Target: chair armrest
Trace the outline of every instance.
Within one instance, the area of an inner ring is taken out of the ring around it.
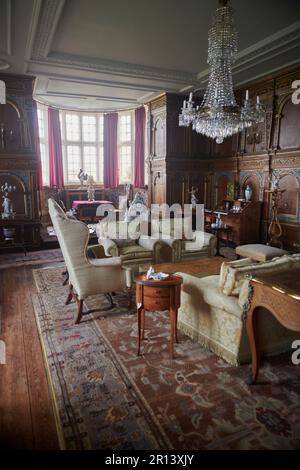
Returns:
[[[161,244],[161,240],[154,238],[149,237],[145,238],[142,238],[142,237],[137,240],[139,246],[140,246],[147,250],[152,251],[154,250],[157,243]]]
[[[124,266],[122,266],[122,267],[125,272],[126,286],[127,288],[131,288],[132,286],[132,281],[133,279],[132,272],[131,268]]]
[[[109,258],[95,259],[89,259],[89,263],[93,265],[93,266],[100,267],[120,266],[122,265],[122,261],[120,257],[107,257]]]
[[[209,246],[209,250],[210,256],[214,256],[215,255],[215,251],[217,240],[217,238],[213,234],[202,231],[193,231],[194,239],[189,241],[186,241],[185,245],[187,250],[193,250],[197,249],[200,250],[205,246]]]
[[[88,246],[87,251],[88,257],[93,259],[97,259],[106,258],[105,250],[103,246],[99,244],[95,245],[92,245]]]
[[[113,240],[106,238],[100,239],[99,237],[99,241],[98,239],[100,245],[103,246],[104,250],[106,256],[116,257],[119,256],[119,252],[118,248],[116,244]]]

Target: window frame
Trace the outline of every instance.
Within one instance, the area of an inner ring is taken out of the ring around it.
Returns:
[[[60,110],[61,128],[62,151],[64,174],[64,182],[66,186],[74,186],[78,181],[69,179],[68,168],[67,146],[70,145],[79,147],[79,153],[80,167],[78,173],[81,167],[84,171],[88,171],[84,167],[84,147],[96,147],[96,177],[94,178],[97,185],[102,186],[103,184],[103,169],[101,170],[103,167],[103,146],[103,137],[101,140],[99,135],[100,125],[100,118],[103,118],[103,114],[90,112],[67,110]],[[96,137],[95,141],[83,141],[83,116],[91,116],[95,118],[96,124]],[[66,115],[76,115],[79,119],[79,140],[67,140],[66,121]]]
[[[118,164],[119,180],[119,184],[129,184],[127,183],[133,184],[134,176],[134,160],[135,138],[135,114],[134,110],[129,110],[125,111],[118,111],[118,130],[117,134],[118,136],[117,140],[118,152]],[[122,146],[131,146],[131,179],[121,180],[121,166],[120,162],[121,158],[121,150]],[[127,116],[130,115],[131,119],[131,133],[130,140],[121,141],[121,116]]]
[[[48,107],[37,102],[37,114],[39,138],[40,154],[41,158],[42,172],[42,181],[43,187],[48,187],[50,183],[49,162],[49,152],[48,129]],[[41,114],[44,128],[44,132],[41,136],[40,127],[40,119],[39,115]],[[43,159],[42,145],[44,149],[44,157]]]

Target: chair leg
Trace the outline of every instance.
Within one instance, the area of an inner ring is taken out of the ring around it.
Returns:
[[[110,302],[110,308],[115,307],[115,305],[113,301],[112,296],[110,293],[105,293],[107,294],[104,294],[106,299]]]
[[[69,292],[67,298],[65,302],[65,305],[68,305],[72,300],[74,295],[73,291],[73,287],[71,283],[69,286]]]
[[[79,299],[81,300],[78,300],[78,311],[77,318],[75,324],[79,324],[82,318],[83,312],[83,299]]]
[[[132,289],[131,287],[127,287],[128,304],[128,307],[129,313],[133,314],[134,312],[133,313],[132,302]]]
[[[65,278],[62,284],[64,286],[68,283],[69,279],[69,274],[67,269],[61,273],[63,274],[61,275],[65,276]]]

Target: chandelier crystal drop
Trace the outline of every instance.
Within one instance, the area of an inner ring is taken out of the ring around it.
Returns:
[[[220,5],[217,9],[208,37],[208,62],[210,69],[208,84],[203,100],[200,106],[194,107],[192,93],[190,93],[188,102],[185,99],[179,118],[179,126],[187,127],[191,125],[194,130],[199,133],[216,140],[217,143],[222,143],[224,138],[231,136],[255,124],[263,121],[265,116],[265,111],[264,107],[260,102],[259,95],[256,99],[256,104],[249,99],[248,89],[243,104],[240,108],[236,102],[233,89],[232,68],[236,58],[237,50],[237,32],[234,26],[233,11],[229,4],[229,0],[219,0]]]

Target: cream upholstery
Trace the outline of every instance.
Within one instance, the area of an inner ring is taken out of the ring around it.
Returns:
[[[79,309],[77,322],[80,321],[82,313],[82,300],[89,296],[97,294],[123,290],[131,287],[131,280],[130,271],[123,268],[121,258],[88,259],[86,252],[89,238],[89,229],[85,224],[79,221],[68,219],[64,213],[54,200],[49,199],[49,212],[64,258],[69,274],[69,280],[71,291],[74,289],[77,298],[79,302]],[[72,297],[69,294],[68,301]],[[103,251],[103,257],[105,256]]]
[[[236,254],[241,257],[250,258],[257,261],[265,261],[270,260],[276,257],[281,256],[288,253],[287,251],[274,247],[266,245],[260,244],[250,244],[246,245],[236,246]]]
[[[192,259],[198,259],[215,256],[217,239],[214,235],[203,231],[192,231],[191,228],[192,224],[188,217],[184,218],[162,219],[153,223],[155,231],[163,242],[171,248],[171,259],[164,259],[163,261],[177,262]]]
[[[259,263],[253,262],[249,264],[237,266],[237,262],[231,263],[227,263],[227,274],[225,279],[223,279],[223,283],[222,290],[224,294],[229,295],[239,296],[242,285],[247,275],[254,275],[266,273],[270,272],[275,273],[286,270],[292,267],[292,263],[293,264],[297,263],[295,259],[287,255],[283,256],[264,263]]]
[[[286,256],[264,263],[252,263],[252,259],[247,261],[253,264],[246,266],[235,262],[230,266],[223,266],[220,271],[226,267],[228,272],[235,270],[239,273],[234,282],[235,295],[226,295],[221,288],[227,282],[219,276],[209,276],[201,278],[183,273],[178,273],[183,279],[181,298],[181,306],[178,312],[178,329],[184,332],[193,339],[214,352],[230,363],[235,365],[250,361],[251,357],[246,332],[244,319],[249,299],[249,279],[244,277],[252,273],[291,269],[291,267],[300,267],[300,255]],[[286,329],[275,319],[271,313],[262,308],[258,317],[260,338],[259,336],[260,347],[263,355],[269,355],[276,354],[290,350],[292,341],[300,335]],[[252,266],[251,270],[246,268]]]
[[[136,225],[134,221],[130,222],[120,221],[121,222],[100,221],[97,225],[96,231],[98,236],[98,241],[103,247],[107,256],[120,257],[125,266],[133,266],[146,263],[159,263],[161,251],[164,243],[160,240],[149,237],[142,237],[134,239],[135,235]]]

